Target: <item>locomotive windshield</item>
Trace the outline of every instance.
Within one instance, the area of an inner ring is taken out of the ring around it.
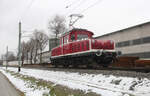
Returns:
[[[77,40],[81,40],[89,37],[88,36],[87,34],[78,34],[77,36]]]
[[[76,31],[70,32],[70,33],[69,37],[70,35],[69,39],[70,41],[83,40],[90,38],[92,38],[93,33],[88,31],[82,30],[78,30]]]

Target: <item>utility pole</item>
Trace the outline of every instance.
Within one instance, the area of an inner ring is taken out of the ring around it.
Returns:
[[[21,21],[19,21],[19,38],[18,51],[18,72],[22,71],[21,70]]]
[[[6,50],[6,69],[7,71],[8,63],[8,45],[6,48],[7,52]]]

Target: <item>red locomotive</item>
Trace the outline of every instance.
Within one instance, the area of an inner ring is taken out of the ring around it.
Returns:
[[[68,67],[71,65],[75,67],[79,66],[80,65],[92,66],[92,64],[102,65],[103,67],[107,67],[111,63],[114,61],[117,55],[117,53],[114,49],[114,42],[110,40],[104,40],[106,41],[94,39],[92,38],[93,34],[93,33],[87,30],[83,29],[73,29],[67,33],[63,34],[60,38],[60,45],[52,49],[51,54],[51,58],[52,66],[53,64],[56,68],[59,65],[63,65],[64,67]]]

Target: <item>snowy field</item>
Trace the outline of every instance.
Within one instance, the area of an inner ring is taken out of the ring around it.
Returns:
[[[102,96],[150,96],[150,80],[146,79],[147,78],[142,79],[138,78],[120,77],[116,77],[111,75],[93,74],[86,74],[72,73],[68,72],[44,70],[32,69],[24,69],[23,67],[20,73],[21,74],[26,75],[34,77],[38,79],[41,79],[53,82],[53,83],[61,85],[66,86],[72,89],[79,89],[84,91],[85,92],[94,92],[101,95]],[[23,81],[16,78],[15,78],[9,74],[4,71],[5,68],[0,68],[0,72],[1,70],[17,88],[24,92],[28,96],[42,96],[43,91],[44,92],[45,92],[49,91],[45,89],[31,91],[31,89],[26,87],[25,85],[26,85]],[[18,69],[16,68],[9,68],[7,69],[15,72],[17,72]]]

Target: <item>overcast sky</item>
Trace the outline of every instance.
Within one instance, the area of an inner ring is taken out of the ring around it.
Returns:
[[[2,54],[6,52],[6,47],[8,44],[10,52],[11,51],[15,51],[16,48],[17,50],[18,42],[18,23],[20,19],[22,23],[22,30],[25,31],[32,31],[35,29],[41,29],[45,30],[46,33],[49,34],[47,27],[48,23],[49,20],[56,14],[64,15],[69,21],[68,16],[73,13],[74,14],[83,14],[84,16],[83,18],[78,21],[75,25],[76,27],[81,28],[87,29],[93,32],[94,32],[95,36],[98,36],[112,32],[129,27],[135,25],[150,21],[150,0],[0,0],[0,54]]]

